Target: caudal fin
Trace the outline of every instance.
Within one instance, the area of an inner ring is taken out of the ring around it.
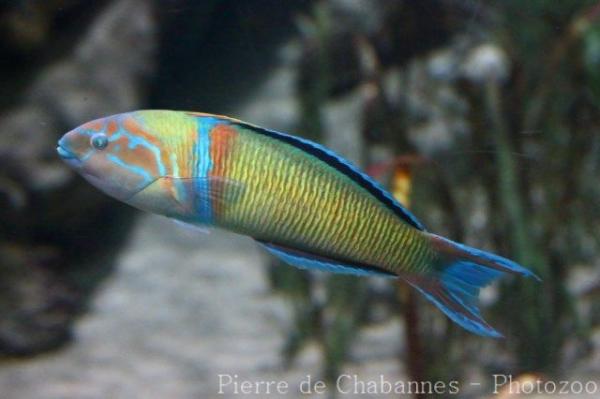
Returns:
[[[483,320],[477,305],[480,289],[506,273],[511,274],[516,274],[539,279],[535,274],[520,265],[505,258],[480,250],[466,246],[432,234],[428,233],[431,244],[438,254],[438,262],[435,273],[431,275],[415,275],[401,276],[405,280],[423,294],[451,319],[469,331],[480,335],[499,338],[503,336]]]

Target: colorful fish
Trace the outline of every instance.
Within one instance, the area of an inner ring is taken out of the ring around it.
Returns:
[[[417,289],[454,321],[468,330],[481,335],[496,337],[502,336],[482,319],[477,304],[479,289],[505,273],[536,277],[533,273],[508,259],[454,242],[426,231],[423,225],[376,182],[347,161],[321,145],[304,139],[266,129],[226,117],[200,113],[148,110],[115,115],[89,122],[65,134],[59,141],[57,151],[61,157],[91,183],[106,193],[137,208],[198,226],[215,226],[252,237],[267,250],[287,263],[302,268],[365,276],[377,275],[401,279]]]

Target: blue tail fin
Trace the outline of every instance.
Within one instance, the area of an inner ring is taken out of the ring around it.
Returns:
[[[480,250],[456,243],[439,236],[429,234],[431,242],[438,255],[437,272],[431,275],[414,275],[402,276],[406,281],[422,293],[451,319],[466,329],[476,334],[498,338],[503,336],[483,320],[477,306],[477,301],[480,289],[506,273],[522,275],[539,279],[536,275],[527,269],[505,258]]]

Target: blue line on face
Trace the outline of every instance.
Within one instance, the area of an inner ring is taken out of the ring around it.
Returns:
[[[90,137],[99,132],[97,132],[98,131],[87,129],[81,129],[76,133],[81,134],[86,136],[90,136]],[[103,128],[100,132],[104,132],[104,130]]]
[[[214,126],[218,122],[215,118],[209,117],[203,118],[196,118],[198,135],[194,148],[196,157],[197,184],[196,188],[199,199],[197,206],[200,220],[205,223],[212,223],[214,215],[210,198],[210,191],[209,172],[212,170],[213,164],[210,154],[210,132]]]
[[[94,154],[94,150],[93,149],[89,149],[81,158],[81,162],[85,162]]]
[[[145,139],[134,135],[126,131],[125,134],[129,139],[128,146],[129,149],[133,149],[139,145],[145,147],[151,151],[155,156],[159,174],[162,176],[166,175],[166,169],[161,159],[161,153],[159,148],[155,145],[149,142]]]
[[[147,148],[154,154],[156,161],[158,172],[160,176],[166,176],[166,169],[162,161],[161,156],[161,151],[159,147],[151,143],[145,139],[141,137],[135,135],[131,133],[124,129],[119,122],[119,130],[109,138],[109,141],[112,142],[116,141],[124,135],[128,140],[128,148],[133,149],[139,145]]]
[[[118,166],[123,168],[135,174],[139,175],[144,178],[144,181],[140,183],[140,188],[142,188],[153,181],[152,176],[142,167],[136,165],[132,165],[127,163],[119,158],[115,155],[111,154],[107,154],[106,159]]]

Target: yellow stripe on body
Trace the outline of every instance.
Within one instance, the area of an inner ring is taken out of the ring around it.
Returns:
[[[346,176],[302,150],[274,139],[237,128],[239,134],[224,167],[229,178],[241,181],[246,186],[242,200],[228,206],[218,221],[225,227],[256,238],[330,257],[382,267],[392,271],[418,266],[432,256],[425,239],[420,232],[401,221],[393,212]],[[403,240],[407,242],[408,247],[398,245]]]

